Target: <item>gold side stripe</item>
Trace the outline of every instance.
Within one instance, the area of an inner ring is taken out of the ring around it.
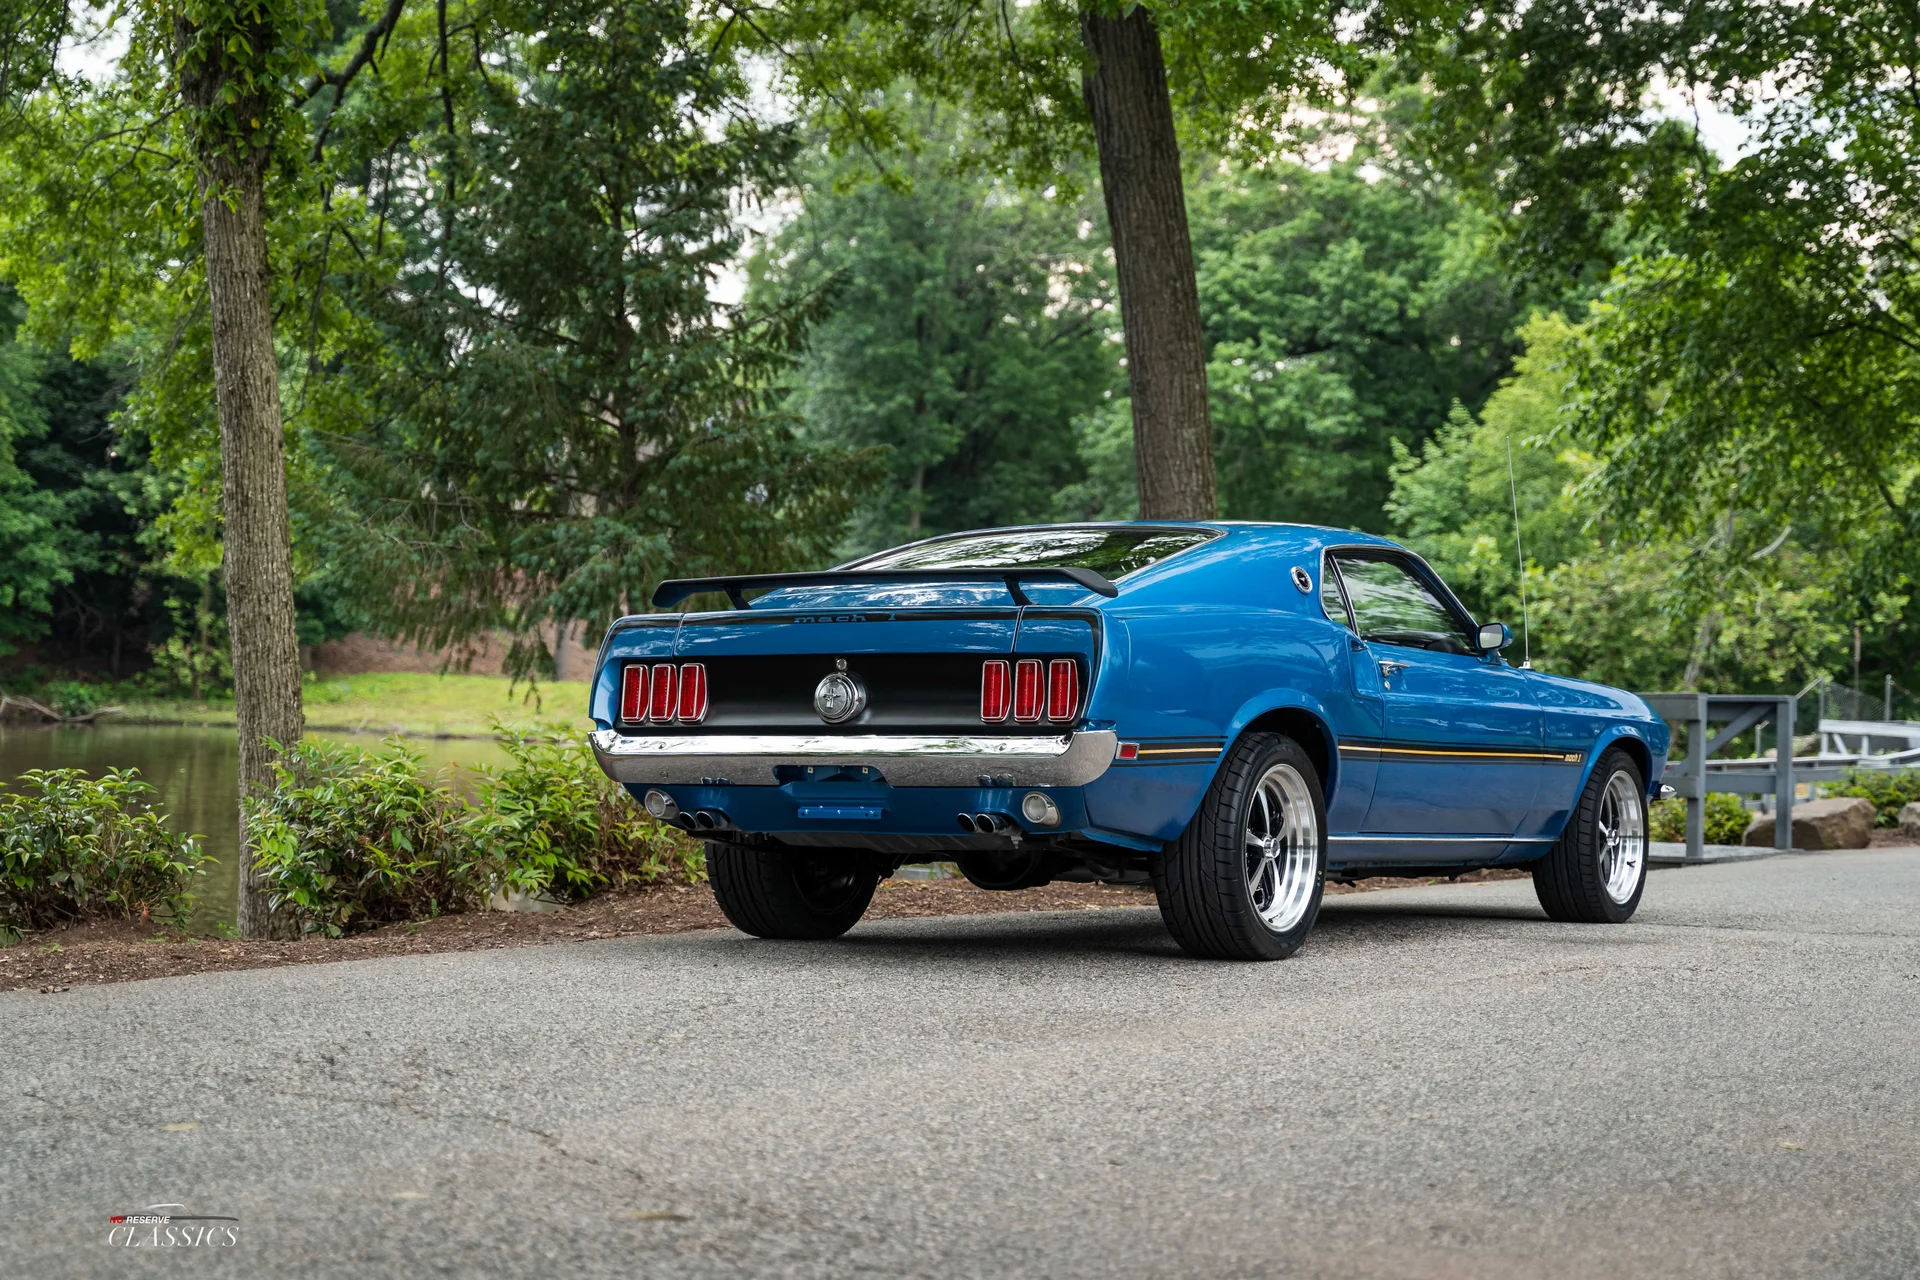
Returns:
[[[1483,759],[1539,760],[1556,762],[1579,763],[1584,759],[1584,753],[1482,750],[1471,748],[1448,749],[1444,748],[1411,748],[1342,744],[1340,749],[1343,754],[1364,754],[1476,760]]]
[[[1137,752],[1138,756],[1159,755],[1190,755],[1211,756],[1219,754],[1220,748],[1216,747],[1192,748],[1148,748],[1142,747]]]

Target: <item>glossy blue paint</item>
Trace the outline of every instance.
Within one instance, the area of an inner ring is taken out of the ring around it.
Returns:
[[[1015,819],[1026,831],[1040,831],[1019,817],[1019,801],[1031,788],[939,788],[893,787],[878,779],[850,777],[841,771],[820,769],[813,778],[802,777],[778,786],[665,786],[683,812],[722,812],[735,827],[752,832],[815,835],[840,831],[866,834],[959,837],[958,814],[995,813]],[[1079,788],[1042,788],[1061,809],[1061,829],[1074,830],[1094,826]],[[638,799],[647,788],[634,785],[628,788]]]
[[[1542,714],[1526,674],[1486,656],[1433,652],[1370,642],[1366,651],[1375,662],[1399,665],[1382,679],[1383,743],[1405,746],[1408,752],[1383,756],[1363,829],[1370,833],[1415,834],[1514,834],[1531,813],[1541,772]],[[1414,753],[1422,747],[1486,749],[1485,761]]]
[[[1323,569],[1324,553],[1341,548],[1405,554],[1386,538],[1309,526],[1214,523],[1220,537],[1115,579],[1120,594],[1109,600],[1069,583],[1034,583],[1023,610],[995,583],[791,587],[760,597],[747,612],[641,616],[616,623],[603,645],[589,710],[599,728],[612,728],[620,665],[633,659],[689,661],[712,655],[931,653],[1074,653],[1085,661],[1089,683],[1080,728],[1110,728],[1142,750],[1082,787],[1047,788],[1063,815],[1059,827],[1041,831],[1018,817],[1023,786],[895,787],[880,767],[864,778],[789,779],[778,785],[668,787],[683,810],[714,809],[745,832],[954,837],[958,812],[1006,813],[1035,835],[1059,835],[1144,848],[1176,838],[1194,818],[1231,742],[1254,726],[1283,725],[1325,758],[1332,865],[1477,865],[1528,860],[1557,836],[1602,751],[1625,740],[1645,754],[1652,790],[1669,746],[1666,726],[1630,692],[1512,667],[1498,653],[1442,652],[1356,636]],[[1431,573],[1409,558],[1471,635],[1478,627]]]

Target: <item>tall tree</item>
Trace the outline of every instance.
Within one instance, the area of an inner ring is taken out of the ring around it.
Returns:
[[[955,112],[922,102],[923,147],[889,156],[889,166],[906,183],[874,181],[864,162],[811,149],[798,171],[801,213],[755,255],[749,298],[769,304],[825,290],[830,300],[793,375],[790,402],[810,436],[857,448],[884,446],[889,479],[859,510],[845,549],[854,554],[956,529],[1048,519],[1057,489],[1082,478],[1074,423],[1117,387],[1117,352],[1109,341],[1112,291],[1097,211],[1087,200],[1027,191],[985,173],[953,173],[943,156],[973,144],[971,126]]]
[[[1580,270],[1595,260],[1623,259],[1591,326],[1574,426],[1603,451],[1608,473],[1593,486],[1611,509],[1705,541],[1737,517],[1772,538],[1787,525],[1854,548],[1865,597],[1916,573],[1920,509],[1910,483],[1920,464],[1920,89],[1913,50],[1920,45],[1920,10],[1871,0],[1824,0],[1787,6],[1762,0],[1679,0],[1650,4],[1502,0],[1460,24],[1428,30],[1419,68],[1437,90],[1426,134],[1447,163],[1511,216],[1519,262],[1539,272]],[[1748,135],[1738,157],[1725,164],[1655,94],[1661,88],[1743,119]]]
[[[782,0],[765,8],[725,5],[728,29],[780,55],[790,88],[818,107],[846,145],[882,151],[910,138],[910,127],[884,94],[902,80],[967,107],[997,132],[1012,169],[1037,185],[1072,179],[1072,157],[1090,145],[1098,156],[1124,322],[1142,516],[1161,518],[1211,518],[1217,508],[1206,380],[1206,357],[1184,194],[1180,132],[1267,147],[1299,97],[1327,90],[1329,76],[1357,65],[1358,48],[1339,34],[1375,8],[1332,0],[1160,0],[1150,3],[983,0]]]
[[[40,487],[20,464],[20,452],[45,434],[48,427],[38,393],[40,362],[35,352],[15,338],[20,308],[10,291],[0,291],[0,414],[0,654],[11,653],[16,643],[43,635],[57,590],[73,578],[73,563],[65,545],[70,523],[60,501]]]
[[[1574,374],[1585,333],[1558,316],[1536,316],[1523,330],[1528,350],[1477,417],[1463,409],[1417,452],[1399,447],[1390,510],[1398,534],[1423,553],[1479,617],[1507,619],[1518,631],[1530,615],[1532,659],[1543,669],[1629,687],[1792,692],[1835,664],[1844,651],[1850,617],[1835,610],[1849,577],[1843,560],[1814,536],[1782,537],[1764,526],[1734,522],[1698,543],[1607,520],[1591,483],[1604,464],[1592,454],[1568,447],[1562,424],[1579,400]],[[1515,510],[1519,510],[1527,570],[1524,598],[1517,570]],[[1897,596],[1874,601],[1874,618],[1905,604]]]
[[[310,0],[242,4],[229,0],[153,0],[110,12],[128,43],[113,72],[99,81],[59,71],[54,53],[85,12],[34,0],[8,0],[0,25],[28,44],[7,54],[8,267],[34,306],[56,315],[104,302],[125,304],[140,287],[112,269],[126,266],[127,238],[181,291],[199,299],[207,321],[220,444],[222,536],[235,657],[242,801],[272,786],[273,744],[296,741],[303,726],[268,232],[267,175],[299,128],[297,106],[329,83],[343,91],[359,63],[335,72],[317,69],[313,51],[330,26],[323,6]],[[264,887],[242,856],[239,916],[242,932],[258,936],[271,928]],[[144,178],[169,196],[168,206],[120,206],[113,199]],[[127,324],[123,306],[86,317],[96,334]]]
[[[828,557],[853,495],[872,473],[865,456],[796,437],[774,394],[816,300],[784,299],[774,307],[716,305],[710,291],[740,246],[736,212],[781,177],[795,147],[792,129],[755,122],[738,67],[713,49],[684,6],[592,0],[485,0],[455,8],[450,19],[485,57],[455,57],[402,31],[375,92],[340,115],[333,132],[357,175],[349,194],[370,218],[329,265],[361,327],[312,380],[316,398],[342,400],[313,440],[337,484],[325,529],[342,577],[373,603],[384,627],[435,645],[473,643],[497,626],[513,632],[509,670],[530,675],[550,668],[552,627],[642,609],[652,585],[665,576],[805,567]]]
[[[1416,447],[1444,424],[1456,402],[1476,411],[1508,368],[1518,344],[1512,331],[1519,305],[1492,250],[1492,221],[1404,147],[1403,102],[1391,110],[1353,114],[1339,123],[1347,156],[1318,166],[1294,161],[1221,165],[1195,183],[1191,194],[1220,476],[1222,513],[1226,518],[1302,520],[1383,531],[1394,445]]]
[[[217,0],[155,6],[142,37],[163,45],[189,140],[199,201],[220,444],[224,573],[233,650],[241,803],[272,789],[274,744],[293,745],[304,731],[278,365],[275,346],[264,177],[299,77],[312,65],[311,45],[323,16],[302,0],[278,6]],[[244,936],[270,932],[265,886],[244,856],[237,920]]]

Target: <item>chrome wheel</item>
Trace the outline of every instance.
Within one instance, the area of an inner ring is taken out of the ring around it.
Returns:
[[[1637,780],[1625,770],[1618,770],[1609,778],[1601,795],[1597,819],[1600,838],[1600,870],[1605,892],[1614,903],[1624,905],[1634,897],[1644,873],[1647,853],[1645,811]]]
[[[1254,790],[1244,822],[1246,885],[1253,905],[1266,929],[1284,934],[1299,924],[1313,899],[1320,841],[1315,806],[1307,783],[1292,764],[1280,763],[1267,770]]]

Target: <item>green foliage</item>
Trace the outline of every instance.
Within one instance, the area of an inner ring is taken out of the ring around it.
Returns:
[[[1393,487],[1384,509],[1398,532],[1420,551],[1478,617],[1517,621],[1521,616],[1519,559],[1514,540],[1515,494],[1520,515],[1522,543],[1538,578],[1539,566],[1558,566],[1589,550],[1594,542],[1575,486],[1592,472],[1593,461],[1555,440],[1569,377],[1564,364],[1576,330],[1558,315],[1537,315],[1519,330],[1526,349],[1516,361],[1514,375],[1490,397],[1478,418],[1457,404],[1443,427],[1416,452],[1396,442],[1391,472]]]
[[[496,731],[513,764],[481,773],[473,802],[463,798],[445,771],[427,771],[421,757],[396,740],[377,751],[313,741],[297,744],[276,765],[279,786],[248,812],[249,833],[276,908],[290,911],[303,931],[334,935],[448,911],[477,909],[495,894],[511,892],[578,899],[606,886],[625,887],[700,875],[700,848],[652,819],[603,774],[582,739],[551,727],[537,733]]]
[[[1520,623],[1521,605],[1513,530],[1514,500],[1508,482],[1509,445],[1520,509],[1535,663],[1544,669],[1638,689],[1695,688],[1732,692],[1796,688],[1810,676],[1833,668],[1845,641],[1845,565],[1831,548],[1771,536],[1764,526],[1727,526],[1692,546],[1658,535],[1627,538],[1620,525],[1607,520],[1606,490],[1618,479],[1600,460],[1578,448],[1565,426],[1578,398],[1576,373],[1588,334],[1557,316],[1537,317],[1521,331],[1529,344],[1512,377],[1490,397],[1478,421],[1463,410],[1419,453],[1399,451],[1388,511],[1402,535],[1428,559],[1477,615]],[[1890,595],[1876,602],[1877,617],[1893,616],[1905,599]]]
[[[1130,397],[1118,394],[1101,403],[1075,422],[1077,449],[1085,474],[1084,479],[1065,486],[1054,495],[1052,519],[1066,521],[1137,519],[1139,506],[1138,484]]]
[[[1397,118],[1385,112],[1355,119],[1363,140],[1347,158],[1320,171],[1296,162],[1232,167],[1194,182],[1190,202],[1201,308],[1209,346],[1208,379],[1223,518],[1313,522],[1381,531],[1394,450],[1417,446],[1443,425],[1456,402],[1477,410],[1510,363],[1515,302],[1485,247],[1489,220],[1401,155]]]
[[[92,712],[102,705],[99,699],[99,687],[85,682],[68,680],[54,682],[46,687],[42,700],[53,710],[64,716],[72,717],[85,715]]]
[[[1830,797],[1862,797],[1872,801],[1876,809],[1876,827],[1894,828],[1899,825],[1899,812],[1904,805],[1920,800],[1920,771],[1906,769],[1888,770],[1856,768],[1849,770],[1840,782],[1821,784],[1821,794]]]
[[[785,0],[736,16],[723,27],[727,38],[777,58],[785,89],[817,112],[840,148],[859,148],[875,159],[917,144],[917,120],[912,103],[889,93],[905,81],[932,97],[962,107],[988,140],[972,160],[987,160],[1035,187],[1081,180],[1092,135],[1081,86],[1088,58],[1080,34],[1080,15],[1090,9],[1116,16],[1130,7],[1114,3],[1090,5],[1053,0],[1014,6],[967,1],[935,6],[910,0]],[[1340,34],[1376,6],[1294,3],[1289,0],[1157,0],[1147,6],[1159,31],[1174,110],[1195,143],[1268,150],[1300,99],[1329,97],[1329,81],[1367,65],[1361,44]]]
[[[1714,792],[1707,795],[1704,801],[1703,825],[1705,844],[1741,845],[1752,817],[1739,798],[1733,794]],[[1654,802],[1649,811],[1649,834],[1652,841],[1685,842],[1686,802],[1677,798]]]
[[[547,725],[535,733],[496,728],[496,739],[514,761],[502,770],[482,770],[476,802],[461,824],[462,856],[456,875],[487,884],[493,892],[512,891],[559,898],[582,898],[601,888],[643,886],[662,880],[697,875],[704,855],[675,829],[656,822],[601,770],[584,740],[568,731]]]
[[[179,923],[190,913],[193,897],[187,886],[203,869],[204,856],[195,837],[169,832],[162,816],[146,806],[154,790],[131,770],[113,770],[97,780],[76,769],[26,771],[0,794],[0,931],[15,932],[100,916],[162,917]]]
[[[1746,548],[1710,547],[1689,559],[1685,549],[1670,544],[1599,552],[1555,567],[1544,576],[1534,600],[1535,647],[1549,669],[1636,689],[1691,688],[1717,692],[1795,691],[1813,676],[1838,666],[1848,633],[1835,584],[1842,572],[1830,560],[1803,550],[1783,548],[1756,564]]]
[[[1507,211],[1521,270],[1581,272],[1597,261],[1622,263],[1589,325],[1574,407],[1576,432],[1607,462],[1608,482],[1594,490],[1596,510],[1617,523],[1656,527],[1689,553],[1712,544],[1724,551],[1753,529],[1749,552],[1791,528],[1793,542],[1840,558],[1827,608],[1838,623],[1884,621],[1920,567],[1912,478],[1920,469],[1920,173],[1913,165],[1920,107],[1910,83],[1920,11],[1863,0],[1797,6],[1742,0],[1638,4],[1505,1],[1435,23],[1412,66],[1436,90],[1427,131],[1452,168]],[[1748,133],[1739,158],[1723,164],[1687,127],[1652,110],[1656,86],[1744,117]],[[1920,656],[1920,629],[1907,617],[1880,630],[1880,661],[1903,669]]]
[[[888,482],[860,507],[847,539],[850,553],[876,550],[918,537],[960,529],[1045,520],[1057,489],[1082,477],[1074,424],[1118,382],[1117,349],[1106,340],[1113,302],[1096,207],[1060,196],[1025,193],[987,177],[955,175],[943,159],[908,151],[888,159],[898,183],[863,181],[862,164],[822,155],[816,146],[799,175],[805,210],[758,253],[752,265],[751,303],[768,307],[819,292],[830,299],[792,376],[790,403],[809,435],[840,448],[884,447]],[[977,144],[969,129],[945,110],[922,108],[922,142],[943,157]]]
[[[359,326],[337,365],[315,374],[312,393],[346,424],[313,442],[323,465],[324,530],[340,583],[354,589],[377,624],[439,648],[504,626],[516,634],[508,668],[525,675],[551,664],[539,627],[554,620],[604,621],[642,605],[652,585],[667,575],[813,566],[827,559],[853,497],[868,475],[865,459],[799,442],[774,402],[775,383],[803,335],[804,306],[770,312],[714,304],[709,287],[740,246],[735,206],[771,186],[794,151],[792,130],[754,121],[741,75],[680,5],[619,5],[602,0],[491,1],[462,5],[454,19],[484,56],[446,61],[421,31],[403,27],[377,85],[333,124],[339,163],[362,176],[353,245],[385,246],[361,258],[343,240],[333,252]]]
[[[442,773],[427,773],[422,759],[395,740],[379,752],[309,740],[282,751],[274,763],[277,784],[247,814],[249,842],[269,888],[274,909],[290,911],[304,931],[336,936],[352,930],[475,904],[470,894],[465,901],[447,871],[461,808]]]
[[[58,501],[40,489],[18,464],[21,446],[46,433],[45,417],[36,395],[40,363],[34,352],[16,340],[17,304],[9,291],[0,294],[0,654],[11,652],[14,643],[43,635],[56,588],[72,580],[73,568],[62,546],[66,522]]]

